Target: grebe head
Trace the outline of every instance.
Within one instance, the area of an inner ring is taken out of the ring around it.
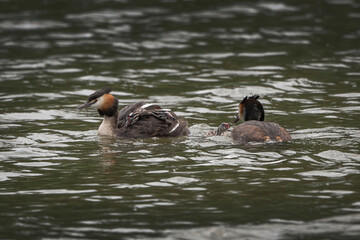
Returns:
[[[265,113],[264,115],[264,110],[262,104],[258,101],[259,95],[254,95],[249,97],[247,96],[243,99],[239,105],[239,110],[238,115],[234,121],[233,123],[235,123],[241,119],[245,121],[254,120],[260,121],[264,121]]]
[[[111,93],[110,95],[111,89],[112,88],[107,87],[103,87],[105,88],[100,89],[93,93],[89,96],[86,103],[76,108],[78,109],[87,108],[89,107],[96,108],[101,116],[108,116],[110,117],[114,115],[118,110],[118,101]]]
[[[216,131],[216,135],[220,135],[228,130],[231,126],[231,124],[229,123],[222,123],[218,128]]]

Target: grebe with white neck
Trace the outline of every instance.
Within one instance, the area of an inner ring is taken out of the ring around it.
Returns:
[[[86,103],[76,108],[81,109],[90,107],[97,109],[99,114],[104,117],[103,121],[98,130],[98,134],[116,137],[133,138],[164,137],[170,137],[185,136],[189,135],[188,123],[182,120],[173,112],[169,109],[163,109],[159,106],[155,104],[151,104],[143,102],[138,102],[128,106],[126,106],[119,111],[118,104],[118,100],[110,93],[112,88],[104,87],[89,96]]]

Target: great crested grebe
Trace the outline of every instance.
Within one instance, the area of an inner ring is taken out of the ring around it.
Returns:
[[[259,97],[258,95],[254,95],[249,97],[246,96],[239,105],[239,111],[237,116],[233,123],[222,123],[216,132],[216,135],[220,135],[241,119],[245,121],[239,125],[235,126],[231,132],[231,136],[234,141],[242,144],[250,142],[255,142],[276,141],[280,142],[285,141],[291,141],[291,137],[288,131],[277,123],[264,121],[265,115],[263,107],[261,103],[257,100]]]
[[[175,113],[167,109],[163,109],[157,105],[140,102],[124,107],[119,112],[118,107],[118,100],[110,93],[112,88],[104,87],[89,96],[86,103],[76,108],[80,109],[89,107],[96,108],[99,114],[104,117],[103,121],[98,130],[98,135],[105,135],[117,137],[134,138],[161,137],[168,137],[187,136],[189,133],[187,121],[181,121]]]

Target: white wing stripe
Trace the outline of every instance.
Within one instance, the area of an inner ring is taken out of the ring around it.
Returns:
[[[179,126],[179,121],[175,126],[169,133],[171,133],[176,130]]]
[[[146,109],[146,108],[156,104],[152,103],[148,103],[143,105],[142,104],[141,108]]]

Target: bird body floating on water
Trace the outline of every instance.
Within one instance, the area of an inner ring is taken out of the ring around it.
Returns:
[[[225,133],[230,127],[241,119],[243,119],[244,122],[234,127],[234,128],[231,132],[231,138],[237,143],[242,144],[252,142],[256,142],[277,141],[275,142],[292,141],[291,136],[287,130],[276,123],[272,122],[265,122],[265,113],[262,104],[257,100],[259,97],[258,95],[254,95],[249,97],[246,96],[239,105],[239,111],[237,116],[235,120],[231,123],[222,123],[215,132],[215,135],[221,135]]]
[[[99,114],[104,117],[103,121],[98,130],[98,134],[117,137],[132,138],[165,137],[170,137],[185,136],[189,135],[188,123],[182,120],[173,112],[169,109],[163,109],[159,106],[155,104],[151,104],[143,102],[138,102],[118,110],[118,100],[110,93],[112,88],[104,87],[89,96],[86,103],[76,108],[78,109],[87,108],[89,107],[97,109]]]

